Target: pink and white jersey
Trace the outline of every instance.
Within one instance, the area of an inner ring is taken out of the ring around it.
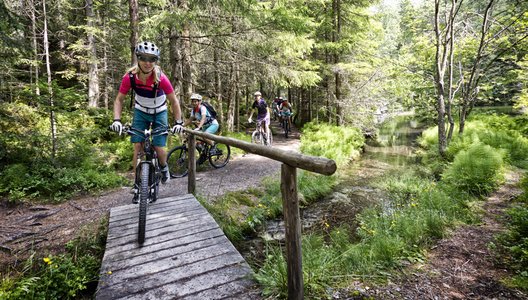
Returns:
[[[134,76],[136,89],[135,102],[135,108],[147,113],[161,112],[167,109],[166,100],[166,95],[175,92],[168,78],[162,73],[160,75],[160,80],[156,95],[153,95],[154,81],[154,72],[152,75],[147,78],[146,82],[141,81],[136,74]],[[127,72],[123,77],[119,90],[120,93],[127,94],[132,87],[129,74]]]

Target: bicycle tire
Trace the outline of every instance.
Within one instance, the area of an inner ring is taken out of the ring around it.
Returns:
[[[289,123],[287,118],[284,122],[283,128],[284,128],[285,139],[286,138],[288,138],[288,134],[290,129],[289,127]]]
[[[167,159],[167,162],[169,166],[169,171],[172,178],[178,178],[185,177],[188,173],[189,158],[188,157],[188,151],[186,146],[177,146],[169,151]]]
[[[270,130],[268,137],[268,142],[267,146],[272,147],[273,143],[273,133],[271,131],[271,127]]]
[[[259,131],[255,130],[252,134],[252,139],[251,137],[252,143],[257,144],[263,144],[263,141],[261,133]]]
[[[146,216],[148,203],[149,191],[149,187],[150,165],[147,163],[141,163],[141,178],[140,193],[139,210],[138,233],[138,242],[141,246],[145,242],[146,225]]]
[[[215,147],[217,151],[214,155],[209,154],[209,161],[211,165],[215,168],[221,168],[225,166],[229,161],[230,157],[230,146],[222,143],[216,143]]]

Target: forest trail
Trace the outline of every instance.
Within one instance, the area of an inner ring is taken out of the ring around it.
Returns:
[[[132,200],[129,185],[93,196],[81,196],[60,204],[53,204],[39,205],[25,204],[14,207],[0,207],[0,273],[17,266],[35,250],[41,255],[45,255],[63,251],[65,244],[77,236],[84,227],[95,228],[103,216],[108,215],[110,208],[129,204]],[[224,168],[216,169],[209,166],[204,170],[197,173],[196,189],[198,194],[205,197],[207,201],[212,201],[227,192],[243,190],[257,186],[264,177],[279,174],[281,163],[258,155],[248,154],[232,158]],[[300,143],[300,134],[295,128],[288,139],[284,138],[283,132],[277,122],[272,122],[272,130],[274,134],[274,147],[287,150],[298,151]],[[187,194],[187,177],[174,179],[160,187],[160,198]]]

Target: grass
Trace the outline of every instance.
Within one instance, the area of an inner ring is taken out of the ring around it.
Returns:
[[[99,270],[103,256],[106,239],[108,219],[104,218],[97,224],[90,224],[82,228],[78,236],[66,244],[66,252],[61,254],[49,254],[45,255],[34,253],[25,261],[22,269],[2,276],[2,280],[0,284],[0,299],[68,299],[88,297],[94,294],[99,276]]]

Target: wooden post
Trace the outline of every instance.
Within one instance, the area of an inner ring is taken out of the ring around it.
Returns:
[[[303,299],[303,284],[302,261],[301,238],[301,232],[300,215],[296,181],[297,176],[295,167],[290,166],[286,164],[282,164],[281,169],[281,189],[283,204],[283,211],[285,226],[286,252],[287,258],[288,290],[288,300],[299,300]]]
[[[188,193],[193,194],[195,193],[196,187],[196,157],[195,152],[196,154],[196,139],[194,134],[189,134],[188,139],[188,164],[189,162],[188,169]]]

